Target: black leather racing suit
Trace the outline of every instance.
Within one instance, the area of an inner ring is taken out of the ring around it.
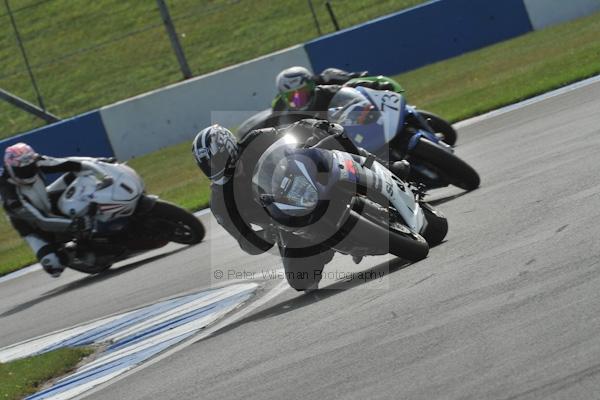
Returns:
[[[308,135],[307,145],[314,145],[318,143],[320,148],[337,149],[361,155],[366,157],[371,155],[363,149],[357,147],[345,134],[342,126],[322,120],[306,119],[300,121],[285,129],[266,128],[252,131],[245,136],[239,143],[240,156],[237,162],[228,168],[230,179],[223,185],[213,184],[210,205],[211,210],[218,222],[222,226],[236,239],[243,250],[250,254],[255,255],[268,251],[273,245],[275,240],[269,236],[266,230],[255,230],[252,226],[261,227],[269,226],[270,218],[260,204],[252,198],[252,178],[254,167],[263,153],[289,129],[302,130]],[[323,248],[321,253],[309,259],[313,266],[322,268],[333,256],[334,252],[328,248]],[[301,254],[294,254],[288,249],[279,248],[284,261],[284,267],[293,258],[299,258]],[[331,140],[321,140],[331,136]],[[311,243],[306,243],[305,247],[309,247]],[[300,247],[296,240],[295,247]]]

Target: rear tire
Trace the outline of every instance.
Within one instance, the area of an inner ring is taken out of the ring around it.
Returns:
[[[427,221],[427,226],[424,232],[422,232],[422,236],[427,240],[429,246],[433,247],[441,243],[447,235],[448,229],[448,223],[446,218],[443,214],[426,203],[420,203],[420,205]]]
[[[165,227],[173,230],[169,238],[169,241],[182,244],[193,245],[201,242],[205,235],[205,229],[202,223],[191,213],[173,204],[158,199],[155,204],[146,217],[155,220],[159,220],[165,224]]]
[[[450,123],[449,123],[441,117],[437,115],[427,111],[423,110],[416,110],[428,123],[435,133],[441,133],[443,136],[443,141],[447,144],[451,146],[455,146],[457,139],[457,133]]]
[[[469,165],[464,161],[453,154],[445,150],[438,145],[422,137],[421,138],[411,153],[425,162],[435,167],[438,171],[449,183],[468,191],[478,188],[480,184],[480,178],[477,172]]]

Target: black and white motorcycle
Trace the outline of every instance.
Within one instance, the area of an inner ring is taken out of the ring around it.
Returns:
[[[272,231],[284,258],[294,246],[294,238],[302,238],[301,242],[315,244],[309,248],[298,249],[296,253],[308,257],[325,248],[351,255],[358,261],[364,256],[390,254],[411,261],[416,261],[427,257],[429,247],[440,243],[446,235],[448,227],[445,217],[426,203],[422,202],[420,190],[403,181],[378,162],[343,151],[303,147],[304,140],[289,133],[268,148],[258,161],[253,174],[253,194],[271,219],[270,227],[263,227]],[[317,276],[311,263],[284,263],[286,276],[291,286],[299,290],[314,287],[312,280]],[[303,271],[287,271],[290,264]]]
[[[59,244],[58,252],[63,258],[67,267],[86,273],[94,274],[108,269],[116,262],[132,257],[145,251],[161,247],[170,242],[192,245],[201,242],[205,234],[204,226],[194,215],[175,205],[146,194],[144,184],[140,176],[131,168],[126,165],[102,162],[95,159],[84,159],[95,163],[95,171],[83,171],[78,173],[66,189],[57,191],[60,179],[47,187],[36,185],[20,188],[19,195],[26,200],[24,203],[32,213],[36,214],[42,229],[44,222],[52,219],[50,212],[54,211],[73,219],[88,217],[93,221],[93,229],[82,232],[69,231],[53,237],[53,242]],[[47,210],[43,214],[40,210]]]

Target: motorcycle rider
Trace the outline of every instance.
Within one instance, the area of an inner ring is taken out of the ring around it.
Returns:
[[[90,170],[103,177],[102,172],[95,167],[94,163],[77,157],[57,158],[41,155],[35,152],[32,147],[24,143],[18,143],[5,148],[2,172],[0,176],[0,194],[3,206],[14,228],[30,247],[47,273],[54,277],[59,277],[65,267],[65,258],[58,254],[53,239],[54,234],[69,232],[80,235],[90,232],[93,224],[92,216],[88,216],[72,219],[60,214],[56,208],[56,203],[60,195],[75,178],[78,171]],[[43,175],[49,173],[63,173],[65,174],[46,188]],[[115,161],[110,159],[102,159],[106,161]]]
[[[306,136],[306,145],[329,149],[337,149],[361,155],[372,160],[376,157],[363,149],[357,147],[346,135],[342,126],[324,120],[304,119],[283,129],[267,128],[251,131],[238,142],[230,131],[219,125],[210,126],[199,132],[193,142],[192,150],[198,166],[211,182],[211,191],[210,208],[217,221],[237,240],[242,250],[254,256],[270,250],[276,241],[265,227],[269,226],[270,218],[260,205],[251,198],[253,169],[264,152],[287,132],[294,131]],[[318,284],[322,270],[335,254],[330,248],[317,245],[316,250],[307,255],[306,248],[315,249],[312,243],[302,243],[300,238],[293,237],[293,246],[279,247],[285,271],[294,271],[299,266],[308,267],[313,270],[314,282],[308,282],[308,286],[301,282],[296,282],[295,290],[314,290]],[[409,168],[407,162],[398,162],[393,165],[395,174],[406,176]],[[263,230],[256,230],[252,226],[260,226]]]
[[[276,85],[278,93],[272,105],[273,111],[304,111],[315,112],[317,117],[325,118],[329,103],[336,93],[344,86],[362,86],[377,90],[393,90],[393,85],[386,83],[363,81],[352,83],[347,83],[350,79],[367,76],[368,72],[349,72],[334,68],[328,68],[318,75],[311,74],[309,70],[300,66],[294,66],[281,71],[276,78]]]

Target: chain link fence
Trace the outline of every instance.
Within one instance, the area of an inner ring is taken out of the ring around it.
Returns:
[[[48,111],[63,118],[182,80],[181,70],[155,0],[126,1],[114,0],[5,0],[0,9],[0,88],[36,104],[37,98],[13,29],[7,7],[9,5],[40,92]],[[165,0],[181,46],[193,75],[198,75],[254,58],[332,32],[336,29],[326,3],[330,3],[336,22],[342,29],[419,3],[423,0],[214,0]],[[5,137],[42,125],[42,121],[5,102],[0,102],[0,137]]]

